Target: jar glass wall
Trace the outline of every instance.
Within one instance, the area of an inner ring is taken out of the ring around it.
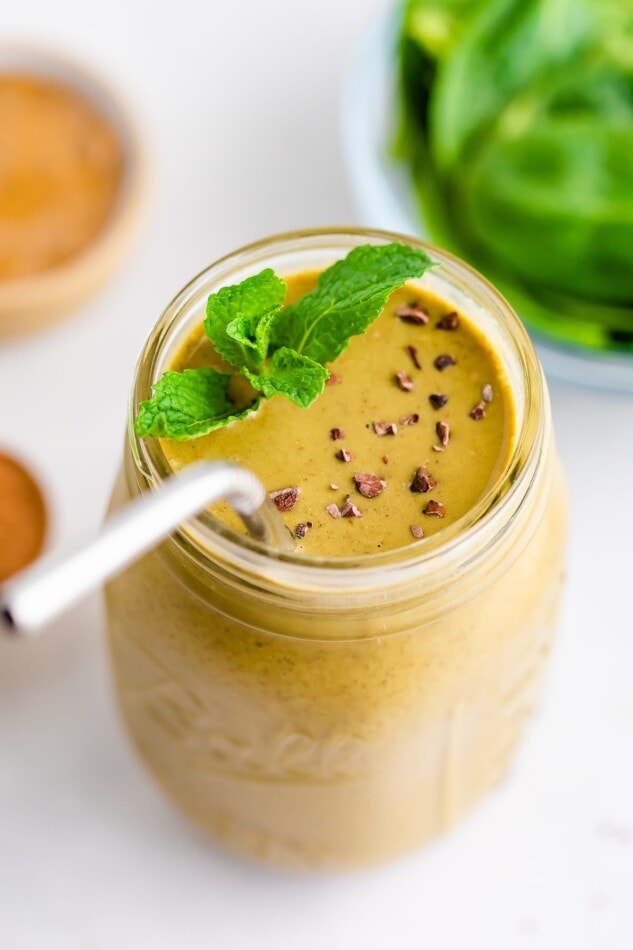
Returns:
[[[167,793],[189,817],[227,846],[255,858],[287,866],[334,868],[379,862],[420,845],[464,815],[504,773],[536,696],[555,627],[562,580],[566,527],[566,495],[553,441],[549,403],[540,368],[523,328],[508,304],[478,274],[445,253],[414,240],[379,232],[343,231],[287,234],[236,252],[199,275],[167,308],[145,347],[134,384],[130,418],[193,324],[201,319],[207,295],[268,265],[283,275],[326,266],[358,245],[399,239],[425,248],[439,265],[423,279],[435,293],[470,317],[487,336],[503,364],[516,402],[518,433],[513,452],[498,478],[467,516],[421,545],[353,558],[325,559],[279,552],[233,532],[205,512],[107,586],[112,666],[123,718],[137,750]],[[137,441],[132,428],[112,507],[158,485],[171,473],[157,441]]]

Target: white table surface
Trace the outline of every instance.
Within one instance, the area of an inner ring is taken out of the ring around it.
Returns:
[[[119,727],[110,691],[99,598],[93,598],[35,643],[0,643],[0,947],[4,950],[165,950],[173,948],[391,948],[407,950],[629,950],[633,945],[633,555],[633,401],[555,386],[552,393],[559,444],[569,477],[574,519],[566,612],[545,699],[508,781],[453,834],[421,853],[384,868],[355,875],[294,876],[262,870],[214,851],[171,810],[135,761]],[[0,445],[26,458],[39,473],[52,503],[55,542],[70,542],[100,523],[120,454],[127,387],[140,343],[167,300],[204,264],[247,241],[288,228],[350,223],[354,219],[338,145],[338,93],[349,55],[365,22],[384,8],[384,0],[320,0],[315,5],[288,0],[164,4],[115,0],[99,6],[83,2],[23,0],[0,8],[0,35],[51,43],[86,60],[116,82],[144,123],[153,174],[151,201],[140,241],[118,277],[76,319],[39,336],[0,345]]]

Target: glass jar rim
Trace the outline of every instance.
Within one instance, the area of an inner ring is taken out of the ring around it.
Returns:
[[[399,548],[351,557],[326,557],[280,551],[230,528],[205,510],[182,526],[172,537],[199,565],[216,558],[251,573],[289,584],[292,579],[311,588],[317,579],[329,589],[348,587],[352,574],[359,586],[370,585],[378,570],[380,581],[418,574],[426,566],[441,567],[473,556],[478,550],[489,545],[521,506],[535,475],[545,436],[545,416],[549,413],[547,389],[534,348],[519,317],[502,295],[476,270],[453,255],[423,240],[382,230],[358,228],[324,228],[281,233],[239,248],[209,265],[188,282],[165,309],[147,339],[138,360],[129,402],[128,423],[129,443],[141,490],[151,489],[173,474],[157,439],[141,439],[135,434],[134,421],[140,402],[150,398],[152,383],[157,380],[159,364],[172,337],[174,328],[193,305],[198,306],[200,293],[207,295],[218,278],[217,288],[227,283],[221,276],[232,269],[270,266],[268,259],[285,252],[349,250],[358,244],[401,242],[427,251],[454,287],[460,282],[476,292],[505,334],[504,342],[523,385],[522,405],[516,405],[517,429],[515,443],[503,469],[474,506],[456,522],[431,537]],[[283,576],[283,572],[292,572],[293,578]]]

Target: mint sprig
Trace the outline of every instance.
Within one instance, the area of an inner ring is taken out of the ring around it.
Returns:
[[[238,373],[247,378],[257,395],[252,405],[240,409],[229,396],[229,383],[233,374],[207,367],[167,373],[152,387],[153,397],[141,404],[134,424],[138,435],[184,440],[194,438],[240,420],[256,411],[264,398],[282,395],[305,409],[321,394],[329,374],[324,365],[340,355],[354,335],[364,332],[382,310],[390,294],[410,279],[422,276],[433,264],[425,251],[394,242],[383,246],[359,246],[320,275],[316,289],[291,305],[282,307],[287,285],[269,268],[235,285],[224,288],[209,297],[204,329],[218,354]]]

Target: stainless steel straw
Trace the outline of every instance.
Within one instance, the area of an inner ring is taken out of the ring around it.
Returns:
[[[158,490],[146,493],[115,513],[96,537],[68,553],[51,552],[0,589],[0,628],[17,635],[32,635],[82,597],[152,548],[185,521],[211,504],[223,499],[229,502],[255,536],[265,539],[271,514],[265,505],[266,493],[258,479],[247,469],[221,462],[199,462],[171,478]]]

